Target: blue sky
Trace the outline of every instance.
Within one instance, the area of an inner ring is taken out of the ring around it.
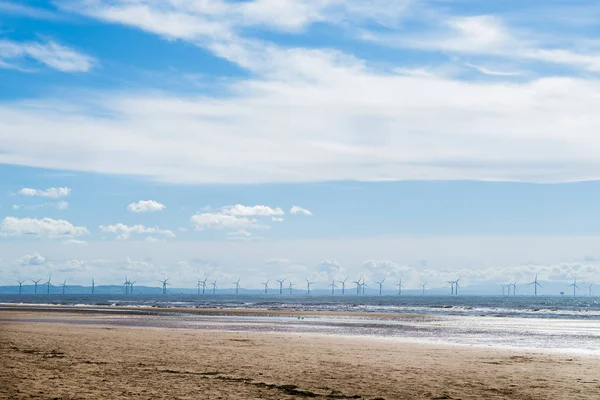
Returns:
[[[247,286],[258,286],[264,278],[281,276],[310,277],[323,285],[335,277],[366,275],[370,280],[403,275],[409,284],[444,282],[458,274],[470,285],[540,273],[544,280],[594,280],[600,271],[594,256],[600,242],[600,213],[596,205],[600,186],[598,94],[600,6],[590,1],[493,1],[377,0],[369,2],[346,0],[260,0],[244,1],[106,0],[0,1],[0,265],[3,281],[52,273],[79,283],[94,275],[109,281],[125,272],[150,282],[166,274],[183,285],[205,274],[226,279],[247,275]]]

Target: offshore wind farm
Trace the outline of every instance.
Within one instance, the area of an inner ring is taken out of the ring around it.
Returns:
[[[349,278],[334,281],[323,287],[315,286],[315,282],[305,278],[306,288],[295,288],[291,280],[286,277],[275,279],[278,285],[276,290],[270,290],[270,279],[263,282],[261,288],[246,288],[241,285],[242,277],[232,283],[230,287],[219,288],[216,279],[207,285],[210,277],[198,278],[195,285],[184,287],[171,284],[169,276],[158,281],[158,286],[132,286],[136,281],[126,277],[123,285],[101,285],[93,278],[91,286],[66,286],[67,278],[58,287],[51,284],[52,275],[46,280],[46,293],[38,293],[36,285],[23,285],[24,280],[18,280],[13,287],[0,287],[0,304],[131,307],[149,307],[174,308],[271,309],[302,311],[357,312],[409,314],[466,315],[545,318],[600,319],[600,297],[594,296],[592,283],[580,283],[587,291],[577,294],[579,287],[576,278],[571,284],[544,282],[543,286],[536,275],[532,283],[525,284],[517,291],[517,282],[494,285],[495,294],[481,294],[481,288],[466,286],[459,291],[461,278],[447,281],[450,290],[442,285],[436,288],[427,283],[407,289],[400,278],[397,284],[385,289],[385,279],[373,280],[371,289],[365,277],[361,276],[354,282],[357,291],[346,291],[345,284]],[[286,280],[289,284],[286,291],[283,286]],[[572,289],[572,294],[565,290]]]

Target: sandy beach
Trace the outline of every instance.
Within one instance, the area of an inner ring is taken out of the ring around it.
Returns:
[[[88,316],[81,313],[22,310],[2,310],[0,318],[0,397],[10,399],[118,399],[127,398],[150,399],[283,399],[287,398],[366,399],[600,399],[600,358],[591,356],[520,350],[505,350],[468,346],[413,343],[400,340],[383,340],[366,337],[342,337],[290,332],[235,332],[222,330],[124,326],[98,323],[98,313]],[[81,318],[94,318],[94,324],[82,322]],[[174,318],[166,315],[157,318]]]

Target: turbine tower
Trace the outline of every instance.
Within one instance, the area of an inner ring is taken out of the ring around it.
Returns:
[[[367,285],[365,280],[363,277],[363,281],[361,285],[362,289],[362,293],[364,296],[365,292],[365,288],[369,286]]]
[[[168,282],[169,278],[168,277],[162,280],[162,281],[160,280],[158,281],[162,283],[162,294],[165,295],[167,294],[167,285],[171,285]]]
[[[51,275],[50,273],[47,283],[46,281],[47,289],[47,295],[51,294],[50,293],[50,286],[52,286],[51,281]]]
[[[528,286],[534,285],[534,295],[537,296],[537,287],[543,287],[542,285],[538,283],[537,278],[537,273],[534,281],[528,284]],[[516,285],[515,283],[515,287],[516,289]]]
[[[22,293],[22,285],[25,281],[24,280],[22,281],[17,280],[17,281],[19,284],[19,295],[23,294]]]
[[[92,285],[91,294],[94,295],[95,289],[95,281],[93,277],[92,280]]]
[[[307,279],[305,279],[307,283],[307,295],[310,295],[310,292],[311,284],[313,284],[316,282],[312,282]]]
[[[342,290],[342,295],[346,294],[345,293],[345,287],[346,281],[349,279],[347,278],[342,281],[338,281],[338,284],[339,282],[342,286],[341,288]]]
[[[62,286],[62,295],[65,295],[65,291],[67,286],[66,284],[67,280],[65,279],[61,286]]]
[[[513,295],[517,296],[516,295],[517,287],[517,282],[516,280],[513,284],[509,285],[509,293],[508,293],[510,296],[510,286],[514,287],[513,288]]]
[[[212,284],[213,289],[212,290],[214,296],[216,293],[216,289],[218,288],[217,284],[217,280],[215,280]]]
[[[356,294],[359,295],[360,295],[361,282],[360,279],[357,281],[353,281],[352,283],[356,284]]]
[[[422,288],[422,295],[425,295],[425,288],[427,284],[427,281],[425,284],[421,284]]]
[[[402,281],[400,277],[399,282],[395,287],[398,287],[398,295],[401,295],[402,293],[402,288],[404,288],[403,284],[402,286]]]
[[[295,284],[293,284],[291,280],[287,281],[289,282],[289,294],[291,295],[293,291],[293,286],[295,286]]]
[[[333,280],[331,284],[328,286],[331,287],[331,294],[334,295],[335,293],[335,288],[337,288],[337,286],[335,284],[335,280]]]
[[[589,292],[589,295],[591,298],[592,294],[592,286],[594,285],[590,284],[588,288]]]
[[[200,288],[203,284],[201,280],[199,279],[201,278],[198,278],[196,288],[197,286],[197,295],[200,295]]]
[[[239,287],[240,287],[239,283],[241,279],[240,277],[236,282],[233,282],[233,283],[235,286],[235,290],[236,296],[239,292]]]
[[[569,287],[573,287],[573,295],[575,298],[576,294],[576,289],[579,289],[579,287],[576,283],[576,279],[575,277],[574,283],[570,285],[569,286]]]
[[[269,280],[267,280],[267,281],[263,283],[264,287],[264,294],[267,295],[268,290],[268,286]]]
[[[205,293],[205,290],[207,286],[207,284],[206,283],[208,278],[205,278],[204,281],[201,281],[202,289],[202,295],[206,294]]]
[[[454,286],[455,282],[453,281],[447,281],[447,284],[448,282],[451,286],[451,295],[454,295]]]
[[[279,293],[280,295],[283,294],[283,284],[286,280],[286,278],[281,279],[283,280],[277,280],[277,281],[279,284]]]
[[[379,286],[379,295],[382,295],[382,285],[385,280],[385,278],[380,281],[381,282],[376,282]]]
[[[36,280],[31,280],[34,284],[34,295],[38,295],[37,294],[38,283],[42,280],[40,279]]]
[[[123,285],[125,288],[125,294],[128,295],[129,293],[129,280],[125,275],[125,280],[123,284]]]
[[[455,289],[455,295],[458,295],[458,290],[460,286],[459,285],[460,278],[458,278],[458,279],[454,281]]]
[[[130,294],[134,295],[133,294],[133,290],[134,284],[137,282],[135,281],[131,281],[129,282]]]

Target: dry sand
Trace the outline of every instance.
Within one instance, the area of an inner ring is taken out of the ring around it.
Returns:
[[[72,318],[70,314],[27,311],[0,311],[0,346],[0,398],[15,399],[157,399],[282,399],[305,398],[342,399],[354,398],[374,399],[600,399],[600,360],[594,357],[486,349],[462,346],[447,346],[376,340],[367,338],[347,338],[289,333],[228,332],[185,329],[146,328],[99,325],[78,325],[45,321]]]

